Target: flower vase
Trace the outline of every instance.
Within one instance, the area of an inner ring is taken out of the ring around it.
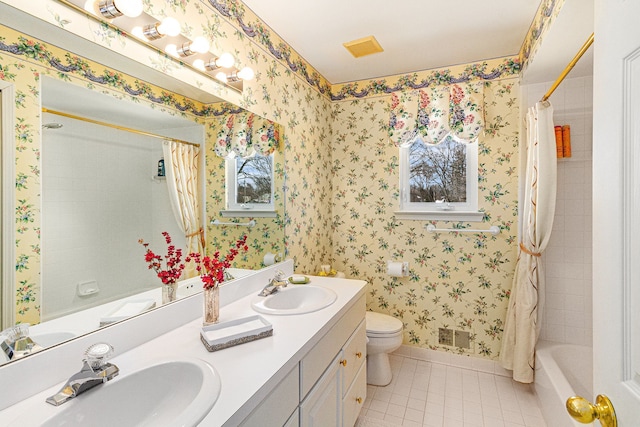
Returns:
[[[219,317],[219,286],[204,289],[204,318],[203,325],[206,326],[213,324],[218,323]]]
[[[176,300],[177,290],[177,286],[178,286],[177,282],[175,283],[163,284],[162,287],[162,304],[165,304]]]

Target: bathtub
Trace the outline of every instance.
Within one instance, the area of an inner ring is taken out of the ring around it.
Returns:
[[[534,390],[540,401],[541,410],[548,426],[559,427],[584,427],[584,425],[572,419],[568,414],[565,408],[567,398],[578,395],[586,398],[591,401],[593,397],[592,386],[592,347],[540,341],[536,347]]]

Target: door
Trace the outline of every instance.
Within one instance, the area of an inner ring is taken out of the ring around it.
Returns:
[[[595,0],[594,85],[593,162],[593,303],[594,393],[609,396],[618,416],[618,425],[625,427],[640,426],[640,125],[640,0]]]

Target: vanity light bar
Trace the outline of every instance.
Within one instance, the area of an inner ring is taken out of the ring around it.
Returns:
[[[199,58],[198,62],[194,64],[195,59],[187,61],[181,59],[190,56],[196,56],[194,53],[209,54],[210,42],[201,36],[195,38],[190,42],[187,37],[181,35],[182,30],[180,22],[172,17],[165,17],[162,21],[149,24],[135,23],[130,20],[121,22],[128,24],[122,27],[115,23],[118,17],[124,16],[133,17],[143,15],[146,20],[150,17],[144,13],[142,0],[56,0],[66,6],[117,31],[123,31],[134,36],[132,39],[160,53],[180,62],[180,64],[220,81],[229,89],[242,92],[242,81],[252,79],[255,73],[246,66],[246,75],[236,69],[228,80],[225,73],[221,73],[224,77],[218,75],[212,76],[209,72],[222,68],[234,69],[235,60],[231,54],[226,53],[212,59],[206,60]],[[166,36],[171,37],[178,37],[183,40],[173,40],[166,46],[173,46],[174,50],[166,50],[154,42]],[[83,6],[78,6],[79,2],[83,2]]]
[[[143,5],[142,0],[100,0],[98,4],[97,9],[104,18],[113,19],[124,15],[133,18],[137,17],[143,12]]]

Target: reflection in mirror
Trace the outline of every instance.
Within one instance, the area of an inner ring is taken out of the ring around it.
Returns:
[[[146,111],[147,107],[111,97],[51,78],[42,78],[42,106],[47,110],[74,114],[74,118],[47,112],[43,114],[41,185],[42,189],[41,272],[41,320],[45,321],[157,287],[159,280],[143,260],[144,252],[137,240],[143,238],[159,254],[166,253],[162,232],[168,232],[177,248],[185,248],[185,237],[181,232],[172,211],[163,163],[162,139],[127,131],[124,127],[134,126],[139,130],[200,143],[204,140],[203,125],[156,110]],[[95,124],[85,119],[105,119],[104,124]],[[140,303],[140,309],[150,308]]]
[[[273,194],[274,190],[273,169],[273,155],[262,155],[257,153],[249,157],[235,157],[227,161],[227,180],[228,206],[229,210],[238,209],[274,210]]]
[[[243,110],[212,118],[208,125],[207,163],[206,178],[206,206],[208,226],[207,249],[211,252],[218,250],[224,251],[233,245],[241,233],[248,233],[249,252],[240,254],[235,263],[236,267],[247,268],[263,267],[284,259],[284,237],[285,203],[283,191],[285,185],[284,158],[281,148],[283,134],[281,126],[251,113]],[[214,221],[235,223],[239,225],[214,225]],[[255,220],[255,226],[247,227],[240,224],[248,224],[248,220]],[[222,216],[229,219],[222,221]]]
[[[201,193],[206,200],[201,212],[207,245],[204,253],[225,249],[242,234],[248,234],[251,248],[229,273],[237,279],[265,265],[264,260],[281,260],[284,249],[284,199],[281,193],[284,185],[284,157],[279,150],[272,153],[274,176],[274,210],[264,218],[254,212],[227,220],[234,223],[255,220],[256,227],[216,226],[210,224],[226,210],[224,196],[219,203],[211,195],[225,195],[224,158],[216,155],[212,138],[215,121],[225,120],[225,114],[246,113],[241,108],[224,106],[212,110],[223,112],[217,116],[200,118],[165,106],[160,107],[113,90],[88,90],[83,81],[66,82],[60,79],[41,76],[41,91],[35,98],[44,107],[39,119],[41,132],[34,132],[32,141],[41,162],[37,167],[37,180],[20,180],[33,166],[17,163],[18,184],[33,187],[35,197],[29,200],[18,195],[16,239],[21,239],[29,229],[36,232],[39,241],[32,248],[39,250],[22,272],[31,281],[3,284],[8,294],[16,295],[14,321],[3,325],[3,330],[14,323],[31,324],[27,334],[37,344],[20,356],[56,344],[161,305],[160,281],[144,262],[144,249],[137,242],[142,237],[159,254],[166,248],[161,232],[168,231],[177,247],[186,247],[185,237],[178,226],[167,195],[166,178],[161,177],[162,140],[75,118],[68,114],[118,126],[140,129],[167,137],[202,144],[208,140],[202,162]],[[181,282],[177,292],[178,298],[192,295],[203,288],[198,278]],[[5,258],[2,265],[13,267],[14,259]],[[0,361],[9,359],[9,352],[1,352]],[[29,275],[41,269],[41,277]]]

